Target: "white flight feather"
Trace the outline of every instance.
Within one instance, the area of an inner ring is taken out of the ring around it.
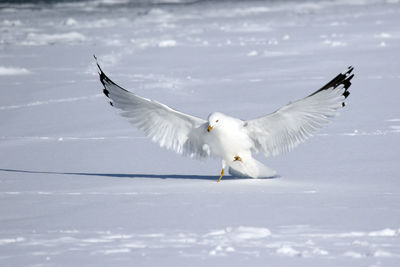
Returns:
[[[209,152],[207,149],[203,149],[204,144],[203,137],[209,124],[205,120],[177,111],[165,105],[153,100],[138,96],[122,88],[114,83],[103,73],[102,81],[108,96],[112,100],[111,104],[115,107],[121,110],[120,114],[128,119],[128,121],[146,134],[153,141],[158,143],[162,147],[176,151],[177,153],[197,158],[204,158],[208,156]]]
[[[335,88],[326,89],[290,104],[284,106],[272,113],[268,115],[247,121],[247,127],[248,134],[254,142],[253,151],[261,150],[266,156],[273,155],[277,155],[281,153],[289,151],[310,137],[317,130],[330,121],[329,119],[337,115],[337,111],[341,106],[346,97],[342,94],[346,91],[342,84]]]

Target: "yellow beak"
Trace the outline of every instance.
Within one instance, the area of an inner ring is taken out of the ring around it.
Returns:
[[[214,128],[210,125],[207,130],[209,132]]]

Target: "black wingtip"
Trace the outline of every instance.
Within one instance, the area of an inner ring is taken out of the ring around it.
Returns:
[[[95,54],[93,54],[93,56],[96,62],[96,64],[99,70],[100,74],[103,73],[103,72],[98,62],[98,60]]]
[[[104,87],[104,91],[102,91],[106,94],[107,98],[109,93],[106,89],[106,83],[111,84],[116,84],[110,79],[109,79],[102,69],[99,64],[96,56],[94,55],[93,55],[96,61],[96,64],[98,68],[99,73],[98,71],[100,81],[103,85]]]
[[[326,90],[332,88],[332,89],[342,85],[345,90],[344,94],[342,95],[346,98],[350,95],[350,91],[349,93],[348,90],[351,85],[351,81],[355,74],[351,74],[354,69],[354,67],[353,66],[349,66],[345,72],[339,74],[329,82],[320,89],[318,90],[309,96],[315,95],[321,91]],[[345,105],[343,102],[343,106]]]
[[[109,86],[113,86],[121,90],[128,92],[130,91],[128,91],[114,83],[111,79],[107,77],[107,76],[103,71],[98,62],[96,55],[93,55],[94,59],[96,60],[96,64],[98,68],[99,79],[103,86],[103,92],[105,96],[111,99],[110,95],[110,91],[106,88],[110,88],[112,92],[113,91],[112,87]],[[115,106],[114,105],[111,100],[110,102],[109,102],[111,106]]]
[[[344,74],[348,74],[351,73],[354,69],[354,67],[353,66],[349,66],[348,69],[348,71]]]
[[[96,64],[98,68],[99,72],[99,77],[100,81],[103,85],[103,92],[105,96],[109,98],[109,92],[106,88],[105,82],[112,83],[112,82],[105,74],[101,68],[98,62],[98,60],[95,54],[93,56],[96,61]]]
[[[103,93],[109,98],[109,91],[107,89],[103,89]]]
[[[351,74],[351,75],[345,78],[345,80],[343,80],[341,84],[343,84],[346,91],[348,90],[351,85],[351,80],[354,76],[354,74]]]

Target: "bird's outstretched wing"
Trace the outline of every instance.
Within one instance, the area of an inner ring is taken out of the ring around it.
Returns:
[[[249,136],[253,140],[255,151],[261,150],[266,156],[271,155],[276,155],[290,150],[307,139],[318,129],[328,122],[330,118],[337,115],[337,110],[345,105],[345,100],[350,94],[348,90],[351,84],[353,67],[349,67],[345,73],[341,73],[323,87],[312,94],[300,100],[282,107],[273,113],[262,117],[251,120],[245,122],[245,128]]]
[[[207,149],[203,149],[203,136],[207,129],[207,125],[205,120],[179,112],[159,102],[141,97],[120,87],[107,77],[98,64],[100,80],[104,87],[103,92],[110,100],[110,104],[114,107],[120,109],[120,114],[128,119],[129,122],[141,130],[155,142],[159,143],[160,147],[165,147],[173,150],[180,154],[186,155],[191,157],[202,158],[209,156]]]

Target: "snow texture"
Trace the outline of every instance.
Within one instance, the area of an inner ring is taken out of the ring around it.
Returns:
[[[93,1],[55,1],[0,3],[0,235],[0,266],[398,266],[400,261],[400,177],[398,169],[400,141],[400,27],[400,4],[396,0],[318,1],[162,1],[97,0]],[[217,111],[246,120],[265,115],[288,103],[309,95],[351,65],[355,67],[350,96],[340,116],[305,143],[289,153],[268,159],[257,158],[280,173],[275,179],[244,179],[226,175],[221,183],[217,183],[221,166],[218,160],[199,161],[177,155],[154,144],[122,118],[102,94],[93,53],[97,56],[104,71],[122,86],[144,97],[157,100],[183,112],[206,119],[210,112]]]

